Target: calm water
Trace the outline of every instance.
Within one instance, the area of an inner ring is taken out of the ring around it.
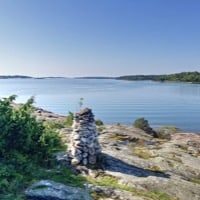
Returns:
[[[144,117],[148,119],[151,126],[155,127],[163,125],[174,125],[186,131],[191,131],[200,132],[200,85],[196,84],[178,83],[163,83],[148,81],[136,81],[131,82],[127,81],[111,80],[81,79],[5,79],[0,79],[0,97],[6,97],[13,94],[19,95],[16,102],[23,102],[31,96],[35,96],[36,101],[35,105],[59,114],[66,114],[70,111],[75,112],[79,110],[79,100],[82,96],[84,98],[83,107],[87,106],[93,109],[96,118],[102,119],[106,123],[114,123],[119,122],[125,124],[132,124],[135,119],[140,117]]]

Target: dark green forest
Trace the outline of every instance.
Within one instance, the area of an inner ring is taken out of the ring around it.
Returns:
[[[198,72],[180,72],[182,73],[178,73],[166,75],[133,75],[121,76],[116,79],[121,80],[128,80],[132,81],[145,80],[159,81],[164,82],[164,81],[179,82],[187,82],[196,83],[200,83],[200,73]]]

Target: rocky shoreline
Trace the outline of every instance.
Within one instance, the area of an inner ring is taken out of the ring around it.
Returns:
[[[99,163],[95,163],[95,167],[93,168],[79,164],[73,168],[76,172],[88,177],[97,182],[101,180],[105,177],[112,177],[120,187],[118,188],[112,186],[104,186],[96,184],[88,184],[88,190],[97,194],[98,199],[112,200],[116,199],[131,200],[149,200],[157,199],[150,196],[150,191],[162,194],[158,200],[162,199],[165,200],[200,200],[200,135],[192,133],[170,133],[170,139],[163,139],[155,138],[141,130],[130,126],[116,124],[114,125],[106,125],[97,127],[99,131],[98,136],[98,140],[101,147],[103,160]],[[66,145],[70,145],[73,132],[73,128],[61,128],[58,131]],[[61,116],[41,110],[36,110],[35,114],[51,120],[64,120],[65,116]],[[69,166],[70,164],[65,152],[58,154],[57,159],[65,165]],[[164,194],[168,195],[165,199],[162,195]]]

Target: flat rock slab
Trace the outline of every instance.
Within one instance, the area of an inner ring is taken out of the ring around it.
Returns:
[[[110,125],[104,127],[104,129],[99,137],[100,144],[102,145],[102,150],[105,159],[104,172],[117,178],[119,183],[144,190],[157,191],[166,193],[172,197],[182,200],[200,200],[200,185],[194,182],[193,180],[200,180],[200,135],[191,133],[181,133],[171,134],[171,140],[162,140],[151,137],[140,130],[130,126],[124,126]]]
[[[38,182],[37,182],[31,186],[27,189],[26,188],[25,194],[29,199],[34,200],[92,200],[87,191],[80,188],[78,188],[67,186],[63,184],[48,180],[42,180]]]

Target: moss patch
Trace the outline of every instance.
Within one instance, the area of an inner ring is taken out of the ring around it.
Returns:
[[[134,197],[135,196],[138,196],[145,197],[149,199],[149,198],[153,200],[176,200],[176,199],[163,192],[157,191],[142,191],[130,186],[124,185],[118,183],[118,179],[115,177],[107,175],[106,175],[102,177],[97,177],[99,178],[95,179],[91,177],[86,177],[89,183],[91,183],[95,185],[111,187],[117,189],[119,189],[127,191],[132,193]],[[97,200],[100,198],[99,194],[92,192],[92,195],[95,200]],[[105,194],[101,194],[103,198],[104,196],[105,198]]]
[[[134,147],[132,150],[133,155],[136,155],[141,158],[146,159],[154,158],[157,156],[154,156],[149,152],[147,148]]]
[[[164,171],[157,166],[151,166],[145,169],[158,173],[164,173]]]
[[[186,145],[178,145],[178,147],[182,150],[186,152],[188,151],[188,146]]]
[[[200,179],[192,179],[191,182],[195,183],[200,184]]]
[[[126,138],[125,137],[125,136],[121,134],[112,134],[108,137],[111,139],[114,139],[116,141],[124,141],[128,139]]]
[[[97,126],[97,129],[99,133],[103,132],[105,129],[105,127],[103,126]]]

